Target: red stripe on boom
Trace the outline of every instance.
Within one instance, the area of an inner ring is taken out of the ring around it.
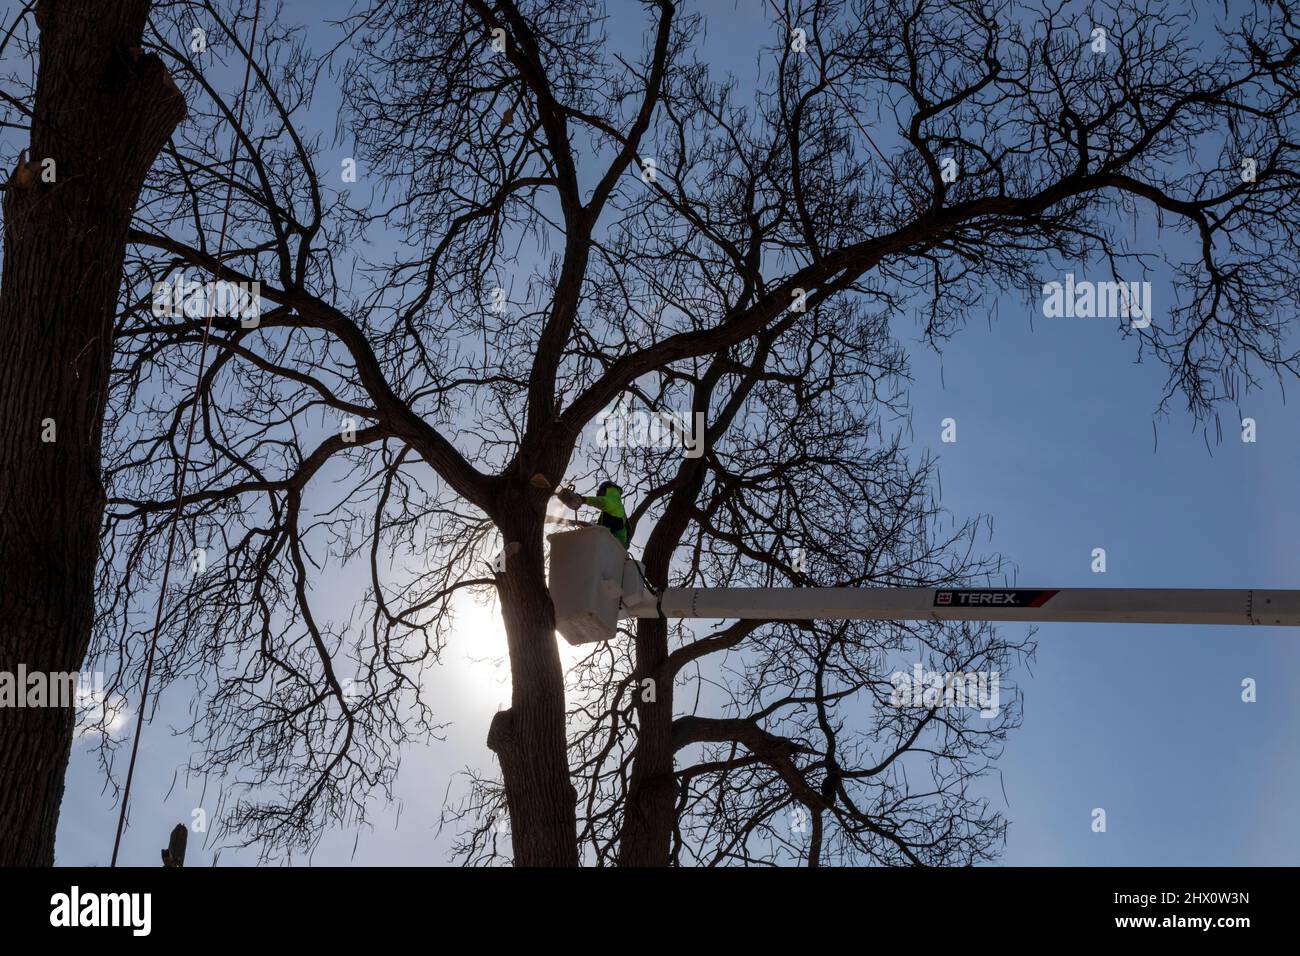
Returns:
[[[1044,605],[1052,598],[1059,593],[1059,589],[1044,591],[1027,606],[1036,608]]]

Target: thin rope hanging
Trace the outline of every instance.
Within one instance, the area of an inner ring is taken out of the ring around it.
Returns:
[[[110,866],[116,867],[127,815],[142,730],[146,717],[151,682],[164,607],[164,603],[175,547],[177,526],[182,508],[203,378],[206,371],[208,348],[214,313],[210,300],[206,312],[199,364],[181,464],[174,481],[175,505],[171,516],[163,575],[159,591],[138,715],[114,842]],[[227,187],[216,254],[216,265],[221,269],[233,192],[235,169],[244,117],[260,14],[260,0],[256,0],[238,108],[238,118],[233,135]]]

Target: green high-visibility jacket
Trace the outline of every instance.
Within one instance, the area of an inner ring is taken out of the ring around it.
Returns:
[[[611,488],[606,491],[603,496],[586,496],[582,499],[584,503],[601,511],[600,525],[609,529],[626,549],[629,543],[628,524],[620,493],[615,489]]]

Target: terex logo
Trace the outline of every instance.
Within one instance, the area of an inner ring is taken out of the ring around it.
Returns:
[[[936,591],[934,607],[1011,607],[1032,608],[1041,607],[1057,594],[1059,590],[1033,589],[950,589]]]
[[[959,604],[972,605],[1018,605],[1017,594],[1010,592],[999,592],[995,593],[965,594],[956,595]]]

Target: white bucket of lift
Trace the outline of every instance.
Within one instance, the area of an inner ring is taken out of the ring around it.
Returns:
[[[550,562],[548,586],[555,613],[556,628],[570,644],[577,645],[610,640],[615,633],[620,616],[626,570],[635,576],[636,572],[624,548],[607,529],[599,525],[550,535]]]

